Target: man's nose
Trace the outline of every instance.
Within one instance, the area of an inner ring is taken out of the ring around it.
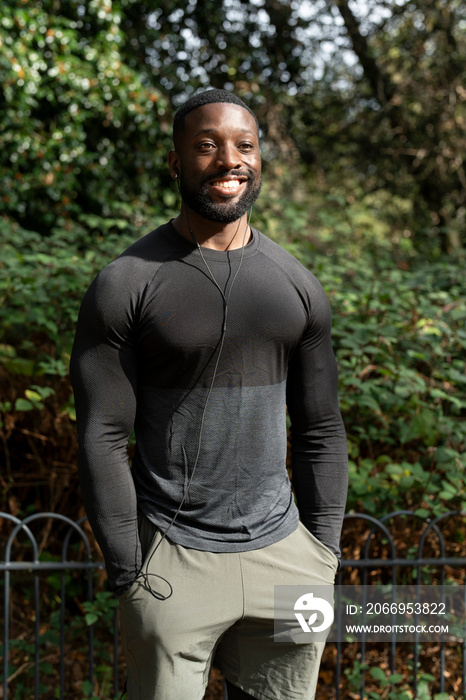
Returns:
[[[218,168],[223,168],[228,170],[237,168],[241,167],[242,163],[241,155],[236,148],[235,146],[225,145],[218,149],[216,164]]]

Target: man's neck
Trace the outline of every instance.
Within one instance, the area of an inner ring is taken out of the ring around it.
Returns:
[[[191,210],[187,211],[187,209],[183,206],[179,215],[173,220],[173,224],[176,230],[189,242],[193,242],[193,234],[199,245],[203,247],[221,251],[238,249],[247,244],[250,238],[250,233],[248,225],[247,214],[244,214],[240,219],[228,224],[221,223],[208,220]]]

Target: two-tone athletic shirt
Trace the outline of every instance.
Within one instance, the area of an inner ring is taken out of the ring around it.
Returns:
[[[337,400],[337,370],[330,337],[331,315],[327,297],[315,277],[287,252],[255,229],[245,250],[220,251],[202,248],[203,256],[168,223],[137,241],[98,275],[84,297],[78,322],[71,367],[77,411],[80,479],[86,511],[105,558],[111,587],[120,594],[134,581],[142,565],[137,523],[138,509],[163,532],[170,526],[169,539],[186,547],[213,552],[231,552],[257,549],[278,541],[296,530],[299,515],[310,531],[337,555],[347,487],[347,444]],[[291,420],[292,476],[297,502],[296,507],[286,467],[287,441],[286,407]],[[131,469],[128,462],[127,445],[133,426],[137,442]],[[225,298],[228,302],[223,348],[221,342],[225,319]],[[184,497],[183,505],[174,522],[173,518]]]

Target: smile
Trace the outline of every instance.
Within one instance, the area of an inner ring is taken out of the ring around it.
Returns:
[[[244,181],[234,179],[232,180],[217,180],[211,183],[212,186],[216,187],[220,187],[224,189],[235,189],[239,187]]]
[[[243,176],[231,177],[224,177],[209,181],[210,192],[215,193],[219,196],[229,198],[240,194],[247,184],[248,182],[248,178]]]

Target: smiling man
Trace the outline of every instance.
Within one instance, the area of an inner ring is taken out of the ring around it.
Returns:
[[[222,90],[210,90],[190,98],[177,112],[174,122],[174,148],[169,155],[169,168],[183,199],[179,216],[136,242],[97,276],[84,298],[78,322],[71,368],[77,411],[82,492],[89,520],[104,554],[110,585],[119,597],[123,643],[128,669],[129,700],[202,700],[213,661],[226,676],[229,700],[246,698],[290,700],[314,698],[323,643],[293,645],[274,642],[274,585],[332,584],[338,564],[340,532],[346,498],[347,478],[346,440],[337,401],[337,371],[330,340],[331,317],[327,299],[316,278],[285,251],[249,225],[248,213],[261,189],[261,169],[258,122],[252,112],[237,96]],[[295,502],[287,472],[286,408],[291,420],[292,467]],[[131,469],[128,462],[127,441],[134,427],[137,445]]]
[[[207,103],[202,110],[191,111],[186,115],[183,109],[178,112],[174,126],[174,142],[176,150],[171,152],[169,158],[171,171],[175,178],[180,177],[180,191],[183,203],[183,214],[191,210],[208,221],[223,224],[237,223],[256,200],[261,186],[261,167],[258,138],[258,126],[253,115],[244,115],[244,108],[232,103]],[[225,171],[219,174],[217,140],[223,138],[222,131],[226,132],[232,143],[222,144],[221,160]],[[182,128],[187,121],[188,129]]]

